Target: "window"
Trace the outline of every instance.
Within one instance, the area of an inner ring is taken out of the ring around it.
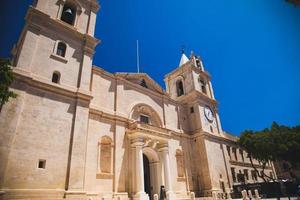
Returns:
[[[177,171],[178,177],[184,177],[184,167],[183,158],[183,154],[181,150],[177,149],[176,152],[176,156],[175,154],[176,158],[177,166]]]
[[[99,154],[100,154],[98,163],[99,163],[98,171],[101,173],[111,173],[112,171],[112,147],[113,147],[111,138],[107,136],[103,136],[100,141],[99,147]]]
[[[46,160],[42,160],[40,159],[38,163],[38,168],[41,169],[45,169],[46,164]]]
[[[57,83],[57,85],[60,81],[60,73],[58,72],[53,72],[52,77],[52,81],[53,83]]]
[[[201,92],[205,94],[207,94],[206,87],[206,82],[202,79],[199,77],[198,81],[199,81],[201,89]]]
[[[244,161],[244,157],[243,150],[240,149],[239,152],[241,156],[243,163]]]
[[[244,173],[243,175],[240,169],[239,172],[237,175],[237,181],[240,183],[245,183],[245,178]]]
[[[234,169],[232,166],[231,171],[233,182],[236,182],[236,178],[235,167]]]
[[[227,146],[227,152],[230,159],[231,161],[231,159],[230,146]]]
[[[235,160],[237,161],[237,155],[236,148],[232,148],[232,151],[234,155]]]
[[[257,181],[258,179],[257,178],[257,174],[255,170],[251,170],[251,174],[252,180]]]
[[[190,113],[194,113],[194,107],[190,107]]]
[[[140,85],[143,87],[148,88],[148,87],[145,80],[143,79],[142,78]]]
[[[179,79],[176,83],[177,97],[178,95],[178,97],[183,95],[184,94],[183,85],[182,81],[180,80]]]
[[[62,57],[65,57],[66,52],[66,48],[67,48],[66,44],[62,42],[59,42],[57,46],[57,49],[56,54]]]
[[[63,10],[61,16],[61,20],[71,25],[74,25],[75,20],[76,16],[76,7],[71,4],[66,3],[63,8]]]
[[[210,126],[210,130],[213,134],[213,128],[214,127]]]
[[[140,115],[140,122],[147,124],[149,124],[149,117],[144,115]]]
[[[270,171],[269,175],[272,179],[273,177],[273,173],[271,172]]]
[[[244,169],[244,173],[246,180],[249,180],[249,176],[248,171],[247,169]]]
[[[201,68],[201,62],[199,58],[194,59],[196,60],[196,66],[200,68]]]

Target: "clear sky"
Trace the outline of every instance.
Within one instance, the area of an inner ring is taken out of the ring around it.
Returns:
[[[187,55],[192,50],[197,54],[201,55],[206,69],[212,76],[212,82],[216,97],[219,102],[219,110],[223,129],[237,135],[245,129],[259,130],[269,126],[273,121],[287,125],[300,125],[300,7],[296,7],[281,0],[186,0],[101,0],[101,9],[97,17],[96,37],[103,41],[97,48],[94,60],[94,64],[112,72],[136,72],[136,42],[138,38],[140,45],[140,59],[142,71],[147,73],[164,88],[163,76],[177,67],[180,57],[180,50],[182,45],[186,46]],[[0,11],[0,57],[8,56],[11,48],[18,38],[24,23],[24,16],[28,6],[32,0],[11,0],[1,4]]]

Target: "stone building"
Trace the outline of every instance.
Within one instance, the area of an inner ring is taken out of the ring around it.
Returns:
[[[100,42],[94,36],[96,16],[100,6],[96,0],[37,0],[29,9],[26,16],[26,23],[19,40],[12,52],[14,56],[13,60],[15,79],[12,90],[19,95],[4,106],[0,116],[0,199],[153,199],[155,194],[159,194],[163,185],[168,199],[190,199],[192,192],[198,197],[217,198],[228,198],[233,186],[237,180],[237,174],[244,174],[248,181],[261,181],[250,175],[251,171],[246,154],[236,146],[236,138],[226,133],[222,129],[209,73],[205,71],[201,59],[193,54],[188,58],[183,53],[178,67],[165,76],[166,91],[145,73],[110,73],[92,64],[95,46]],[[275,175],[271,165],[267,170]]]

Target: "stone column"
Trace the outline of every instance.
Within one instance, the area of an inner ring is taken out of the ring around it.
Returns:
[[[165,146],[161,148],[160,147],[159,151],[162,152],[163,163],[164,169],[164,177],[165,187],[167,195],[167,199],[172,200],[176,199],[175,198],[174,194],[172,190],[172,185],[170,169],[169,154],[168,146]]]
[[[133,174],[135,182],[134,187],[135,185],[134,193],[135,191],[135,194],[133,198],[135,200],[149,200],[149,196],[145,193],[144,186],[144,175],[143,156],[143,147],[144,143],[142,139],[140,138],[132,140],[131,146],[134,147],[134,154],[131,156],[135,156],[135,174]]]

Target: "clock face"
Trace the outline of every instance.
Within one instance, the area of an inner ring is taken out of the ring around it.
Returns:
[[[208,121],[212,122],[214,120],[214,116],[212,111],[209,107],[205,107],[204,110],[205,117],[206,117]]]

